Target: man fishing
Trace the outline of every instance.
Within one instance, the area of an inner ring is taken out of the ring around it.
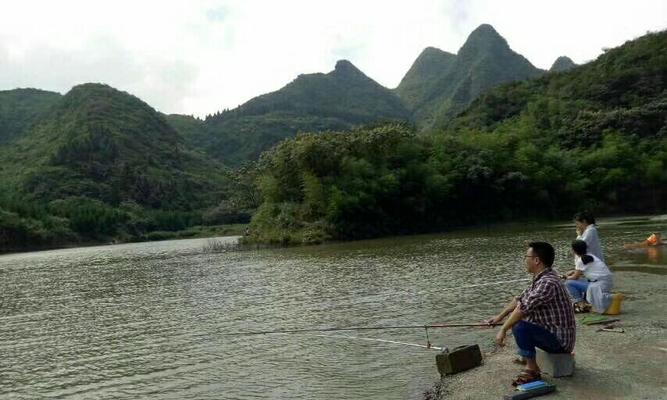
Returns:
[[[498,324],[509,315],[496,336],[496,343],[503,347],[507,333],[511,329],[518,348],[518,353],[526,360],[526,367],[511,384],[515,386],[541,379],[540,369],[536,361],[536,347],[550,353],[570,353],[574,348],[576,333],[574,314],[568,295],[558,275],[552,269],[555,256],[554,248],[548,243],[544,242],[531,242],[524,257],[526,269],[533,277],[531,285],[507,305],[500,314],[486,321],[489,325]]]

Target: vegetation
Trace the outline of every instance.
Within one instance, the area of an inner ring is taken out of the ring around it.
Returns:
[[[59,101],[61,95],[57,93],[33,89],[14,89],[16,90],[0,91],[0,146],[9,143],[20,137],[30,129],[32,124],[45,114],[50,108]]]
[[[204,215],[229,198],[226,190],[233,180],[232,174],[223,166],[188,148],[180,135],[155,111],[137,98],[104,85],[86,84],[74,88],[50,107],[49,111],[31,123],[31,127],[11,144],[0,148],[0,185],[5,189],[0,197],[0,251],[31,245],[51,246],[76,241],[138,240],[153,231],[180,231],[201,223],[219,224],[221,219],[205,219]],[[243,215],[230,222],[243,222]]]
[[[516,219],[551,218],[571,215],[576,209],[589,208],[599,213],[665,211],[667,196],[667,32],[650,34],[604,53],[597,61],[561,72],[551,72],[534,79],[502,85],[486,92],[494,76],[510,81],[536,72],[525,59],[511,52],[505,41],[487,25],[474,32],[456,57],[433,49],[425,53],[396,92],[410,98],[413,116],[428,115],[435,129],[424,132],[424,120],[397,122],[411,117],[396,94],[378,85],[347,62],[339,62],[332,73],[303,75],[279,91],[261,96],[236,109],[203,119],[175,115],[163,116],[137,98],[104,85],[88,84],[75,87],[66,96],[29,89],[0,93],[0,251],[88,242],[145,240],[212,235],[230,228],[237,234],[252,217],[246,241],[260,243],[317,243],[332,239],[349,239],[442,230],[461,225]],[[441,77],[431,62],[449,65]],[[267,149],[255,163],[246,160]],[[498,64],[512,70],[500,74]],[[456,115],[458,109],[472,101],[468,108]],[[453,79],[446,88],[442,77]]]
[[[281,243],[315,243],[330,239],[349,239],[446,229],[457,225],[520,218],[569,216],[577,209],[588,208],[601,212],[643,212],[664,211],[667,203],[667,32],[648,35],[606,53],[594,62],[567,72],[550,74],[537,80],[503,86],[484,95],[468,110],[446,127],[431,135],[417,135],[415,129],[403,124],[371,126],[345,133],[303,134],[282,143],[262,158],[259,182],[264,201],[252,221],[248,241]]]

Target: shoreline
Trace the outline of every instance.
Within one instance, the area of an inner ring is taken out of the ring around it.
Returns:
[[[200,239],[230,236],[241,236],[248,224],[232,224],[230,225],[202,226],[193,227],[180,231],[156,231],[150,232],[141,237],[134,238],[130,240],[121,240],[117,238],[110,238],[106,240],[87,241],[37,246],[30,246],[13,248],[6,250],[0,250],[0,256],[25,253],[55,250],[117,245],[122,244],[157,242],[173,240]]]
[[[544,380],[557,386],[557,391],[544,398],[555,399],[585,399],[589,400],[630,399],[650,399],[667,398],[667,377],[665,365],[667,358],[667,321],[663,308],[667,300],[667,279],[664,275],[631,271],[616,272],[614,292],[623,293],[626,297],[622,304],[621,315],[611,317],[622,320],[614,325],[624,329],[624,333],[597,331],[601,326],[597,325],[585,326],[580,321],[586,314],[577,314],[577,341],[574,349],[576,364],[574,376],[555,379],[544,375]],[[497,399],[514,391],[510,384],[522,367],[511,362],[516,356],[516,347],[512,336],[508,335],[507,346],[485,354],[483,365],[465,372],[443,378],[436,386],[441,400],[486,399]]]

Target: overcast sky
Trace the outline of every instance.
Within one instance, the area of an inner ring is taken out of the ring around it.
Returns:
[[[492,24],[515,51],[523,55],[539,68],[547,69],[559,55],[567,55],[579,64],[595,59],[605,47],[614,47],[646,33],[667,28],[667,0],[599,1],[575,0],[439,0],[200,0],[175,1],[121,0],[106,1],[96,0],[0,0],[0,90],[22,87],[33,87],[65,93],[74,85],[87,82],[102,82],[136,95],[161,112],[202,116],[226,108],[233,108],[255,96],[279,89],[301,73],[330,72],[338,59],[348,59],[370,77],[387,87],[395,88],[421,50],[430,45],[455,54],[472,30],[482,23]]]

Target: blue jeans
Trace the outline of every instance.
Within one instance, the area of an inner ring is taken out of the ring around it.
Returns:
[[[512,326],[512,330],[518,349],[518,354],[526,358],[533,359],[537,356],[535,348],[537,347],[549,353],[567,353],[555,335],[544,328],[535,324],[521,320]]]
[[[589,283],[586,279],[581,279],[573,280],[569,279],[565,281],[565,285],[572,298],[577,302],[584,300],[585,294],[587,290]]]

